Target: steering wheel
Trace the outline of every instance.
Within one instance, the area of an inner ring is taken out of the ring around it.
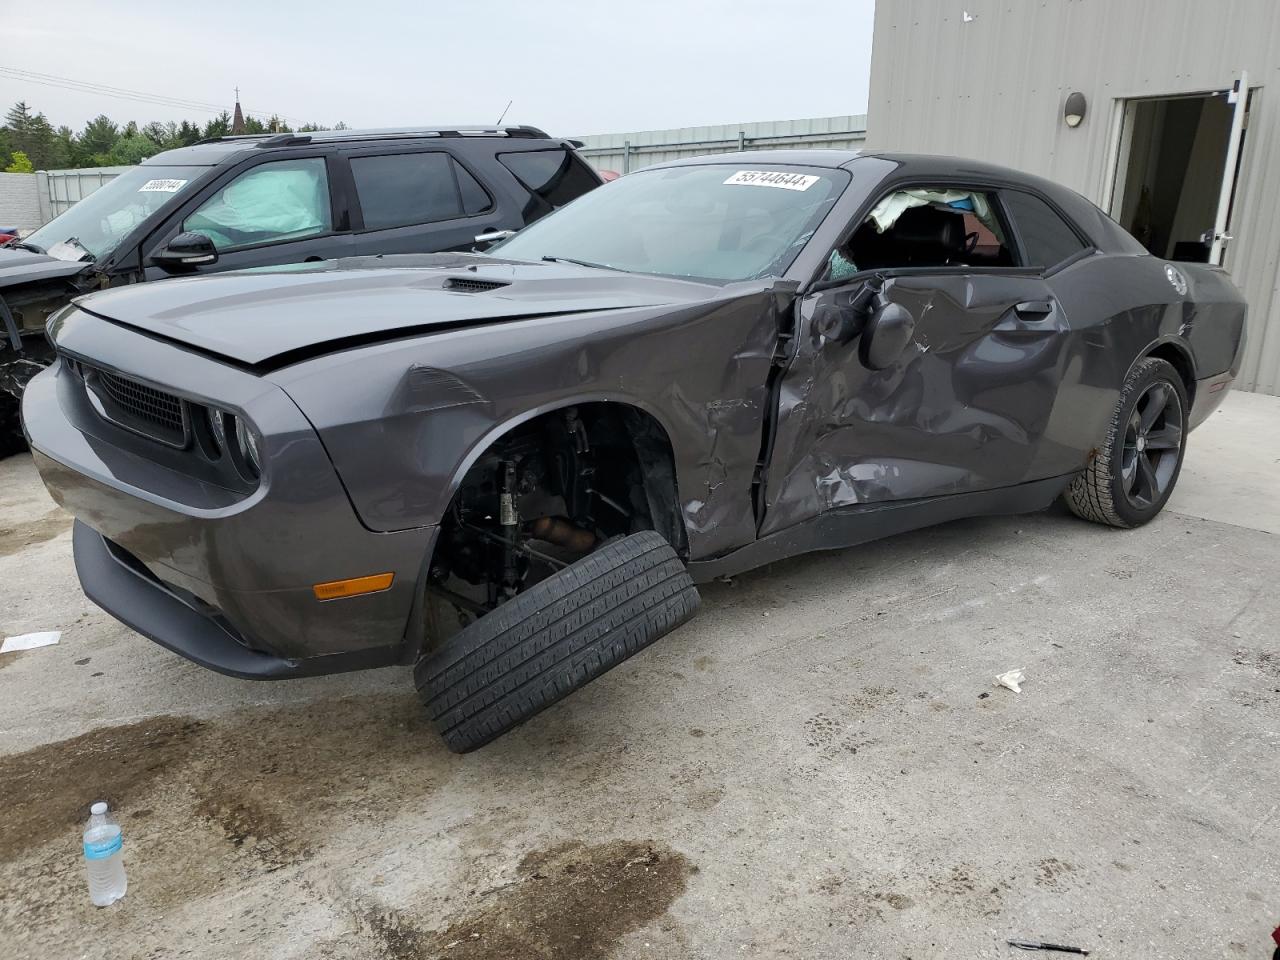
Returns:
[[[966,256],[973,253],[979,241],[980,237],[978,232],[974,231],[969,233],[965,237],[965,241],[964,252]]]

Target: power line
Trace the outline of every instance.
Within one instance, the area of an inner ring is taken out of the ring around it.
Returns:
[[[0,64],[0,75],[27,82],[120,99],[132,100],[151,104],[218,114],[231,111],[224,105],[121,88],[95,82],[83,81],[16,68]],[[271,111],[249,110],[242,105],[242,112],[249,116],[255,116],[262,120],[275,116],[296,126],[306,121]]]

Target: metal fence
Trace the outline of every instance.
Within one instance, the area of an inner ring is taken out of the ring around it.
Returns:
[[[41,171],[35,173],[39,184],[40,212],[43,222],[47,222],[67,210],[77,202],[90,194],[118,175],[132,168],[128,166]]]
[[[680,128],[578,137],[584,145],[580,152],[597,170],[610,170],[625,174],[649,165],[687,157],[752,149],[815,148],[859,149],[866,140],[866,115],[847,115],[819,118]]]

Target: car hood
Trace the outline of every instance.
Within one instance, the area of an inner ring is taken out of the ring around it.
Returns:
[[[91,266],[86,262],[68,261],[22,249],[0,248],[0,289],[29,282],[69,277],[77,274]]]
[[[527,263],[474,255],[439,255],[359,258],[268,268],[120,287],[79,298],[76,305],[89,313],[254,367],[378,340],[441,329],[590,311],[622,309],[703,300],[715,296],[719,288],[700,283],[638,275],[561,263]]]

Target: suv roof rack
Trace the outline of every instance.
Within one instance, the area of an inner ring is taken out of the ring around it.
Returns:
[[[270,148],[299,145],[315,142],[350,142],[354,141],[422,137],[487,137],[502,136],[514,138],[555,139],[539,128],[527,125],[513,126],[456,125],[452,126],[318,131],[306,133],[228,135],[202,139],[199,144],[227,142],[253,141],[258,148]]]

